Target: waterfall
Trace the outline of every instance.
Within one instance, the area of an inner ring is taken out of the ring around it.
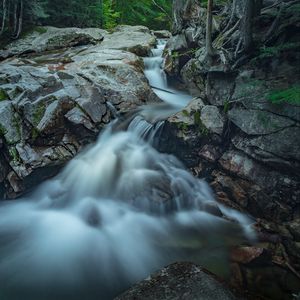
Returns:
[[[36,191],[26,198],[0,204],[0,299],[10,300],[111,299],[132,284],[146,277],[152,272],[171,262],[179,260],[193,260],[213,269],[226,265],[227,247],[247,239],[249,228],[251,221],[244,215],[222,206],[217,203],[207,183],[192,176],[174,156],[160,153],[151,146],[154,135],[160,127],[165,116],[189,102],[190,96],[171,89],[172,93],[177,93],[175,97],[156,91],[167,104],[143,107],[140,114],[132,119],[127,131],[115,132],[110,124],[101,134],[96,142],[72,160],[58,176],[42,184]],[[169,89],[160,67],[163,44],[153,51],[154,56],[146,59],[146,73],[151,84]]]

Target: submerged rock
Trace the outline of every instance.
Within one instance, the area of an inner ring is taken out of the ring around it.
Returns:
[[[135,299],[144,300],[192,300],[190,299],[199,300],[230,300],[237,299],[224,285],[220,283],[214,275],[203,269],[199,266],[191,263],[175,263],[150,276],[150,277],[139,283],[123,294],[114,299],[117,300],[131,300]]]

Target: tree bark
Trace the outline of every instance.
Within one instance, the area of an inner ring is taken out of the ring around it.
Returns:
[[[14,22],[15,22],[14,38],[16,39],[19,38],[20,35],[22,31],[23,19],[23,11],[24,7],[23,6],[23,0],[19,0],[19,7],[16,8],[15,13],[16,13],[14,17],[15,18]]]
[[[208,57],[212,57],[214,53],[212,45],[212,14],[213,0],[208,0],[207,5],[207,13],[206,32],[206,53]]]
[[[0,32],[0,36],[2,35],[5,29],[6,20],[7,12],[7,0],[3,0],[2,6],[3,8],[2,23]]]
[[[248,52],[252,49],[253,45],[253,26],[254,6],[254,0],[247,0],[245,5],[245,9],[243,21],[243,30],[242,34],[244,50],[246,52]]]

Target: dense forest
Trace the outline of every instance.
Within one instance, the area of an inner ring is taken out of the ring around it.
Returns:
[[[2,0],[2,10],[0,10],[1,27],[0,34],[5,34],[15,38],[21,34],[22,30],[34,25],[49,25],[61,27],[99,27],[107,29],[111,29],[118,24],[127,24],[131,25],[138,24],[149,26],[153,28],[169,28],[171,21],[171,1],[157,0],[143,0],[139,1],[129,0],[90,0],[86,1],[80,0],[48,0]]]

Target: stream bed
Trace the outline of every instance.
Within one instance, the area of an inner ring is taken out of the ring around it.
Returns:
[[[152,51],[154,56],[145,58],[145,73],[155,92],[162,99],[162,103],[142,107],[137,115],[131,121],[126,131],[114,131],[117,120],[113,121],[100,135],[96,143],[88,147],[70,162],[58,176],[44,183],[26,198],[0,203],[0,298],[5,300],[66,299],[112,299],[136,282],[145,278],[153,272],[174,261],[187,260],[199,263],[212,271],[226,275],[228,258],[227,247],[251,240],[254,236],[250,229],[251,220],[239,213],[217,203],[209,186],[205,181],[194,178],[174,156],[160,153],[152,146],[154,137],[165,119],[188,104],[192,97],[169,86],[161,67],[164,41],[159,41],[158,46]]]

